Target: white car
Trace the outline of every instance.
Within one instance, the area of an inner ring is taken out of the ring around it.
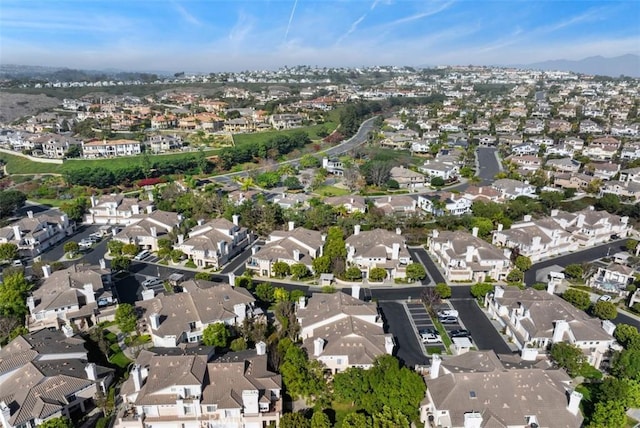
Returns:
[[[432,333],[425,333],[427,334],[422,334],[421,337],[422,343],[441,343],[442,341],[440,336]]]
[[[15,267],[23,267],[23,264],[21,260],[13,260],[12,262],[12,266]]]
[[[142,282],[142,286],[146,288],[164,284],[164,281],[159,278],[151,278]]]
[[[146,250],[143,250],[134,257],[135,260],[142,260],[151,254],[150,251]]]
[[[439,318],[454,317],[456,317],[456,319],[459,315],[458,311],[453,309],[448,309],[446,310],[437,311],[439,312],[437,314]]]
[[[612,300],[612,297],[609,295],[603,295],[598,298],[598,301],[601,301],[608,302]]]
[[[82,239],[78,244],[80,248],[85,249],[90,248],[93,246],[94,242],[88,239]]]

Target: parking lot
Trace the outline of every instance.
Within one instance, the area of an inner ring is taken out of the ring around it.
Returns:
[[[406,309],[409,318],[415,329],[415,336],[417,341],[422,344],[419,331],[429,329],[436,329],[432,319],[421,302],[417,302],[413,303],[409,302],[404,305]],[[466,329],[458,317],[457,323],[443,324],[443,325],[448,334],[455,330]],[[444,344],[441,342],[439,343],[427,343],[423,344],[425,349],[436,350],[433,348],[439,348],[443,354],[445,350]],[[444,310],[450,310],[454,308],[447,302],[444,302],[436,308],[437,311]]]

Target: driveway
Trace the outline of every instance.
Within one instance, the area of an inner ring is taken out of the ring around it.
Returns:
[[[422,344],[419,331],[426,329],[435,329],[435,327],[430,316],[421,302],[411,303],[407,302],[405,306],[407,313],[412,321],[416,331],[416,338],[421,345],[421,346],[429,348],[440,348],[442,353],[444,353],[444,345],[441,343],[434,343]]]
[[[433,261],[429,256],[427,252],[424,248],[418,247],[414,247],[410,248],[407,248],[414,261],[418,262],[424,265],[426,269],[427,273],[434,285],[438,283],[447,283],[447,282]],[[428,285],[425,283],[426,279],[422,281],[424,285]]]
[[[491,322],[479,307],[474,299],[469,298],[465,299],[451,299],[450,302],[455,309],[459,312],[459,318],[467,329],[470,331],[475,346],[480,350],[493,350],[499,354],[511,354],[512,352],[508,345],[504,341],[499,333]]]
[[[416,365],[424,365],[429,364],[429,360],[424,354],[422,350],[422,345],[418,342],[414,328],[408,328],[410,322],[407,313],[402,303],[389,301],[380,301],[379,305],[387,324],[389,333],[393,334],[396,344],[395,356],[407,366],[412,368]]]

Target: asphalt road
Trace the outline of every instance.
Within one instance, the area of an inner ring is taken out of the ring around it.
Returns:
[[[500,165],[496,157],[497,153],[497,149],[488,147],[478,147],[476,154],[479,168],[476,174],[483,180],[479,183],[484,186],[490,185],[495,181],[494,177],[501,169]]]
[[[491,322],[479,307],[473,298],[466,298],[462,299],[450,299],[450,303],[459,312],[459,318],[471,334],[475,345],[480,350],[493,350],[499,354],[503,353],[511,354],[512,352],[508,345],[504,341]]]
[[[434,285],[438,283],[447,283],[447,282],[433,261],[428,255],[427,251],[423,248],[417,248],[408,248],[408,251],[412,257],[413,260],[421,263],[424,265],[428,275],[431,279]],[[426,278],[423,282],[424,286],[428,284],[428,281],[425,285]]]
[[[422,351],[422,346],[417,339],[413,328],[407,328],[411,325],[403,305],[398,302],[384,301],[380,301],[379,306],[384,315],[385,323],[388,327],[389,333],[393,334],[396,342],[396,347],[395,356],[404,364],[409,367],[413,367],[416,365],[425,365],[429,364],[429,360]]]

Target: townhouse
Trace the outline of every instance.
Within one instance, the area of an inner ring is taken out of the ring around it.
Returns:
[[[565,189],[585,189],[595,178],[592,176],[580,173],[555,173],[553,176],[553,186]]]
[[[536,365],[515,359],[511,356],[498,356],[492,351],[474,351],[449,358],[434,355],[432,361],[429,375],[424,378],[427,386],[426,396],[421,404],[420,418],[426,428],[434,426],[456,428],[502,427],[543,428],[578,428],[582,426],[583,417],[580,411],[581,394],[575,391],[571,379],[564,370],[553,368],[549,365]]]
[[[134,244],[139,246],[144,249],[155,251],[159,249],[158,241],[163,238],[173,240],[171,235],[178,227],[182,221],[182,216],[176,213],[157,210],[147,214],[134,215],[128,225],[124,227],[121,231],[114,235],[113,239],[123,242],[125,244]]]
[[[82,156],[85,158],[103,158],[125,156],[132,156],[139,155],[143,152],[141,148],[142,143],[138,141],[122,139],[116,140],[94,140],[82,143]]]
[[[616,163],[608,162],[593,162],[588,164],[586,168],[592,172],[594,177],[604,180],[611,180],[620,170],[620,164]]]
[[[485,202],[491,201],[492,202],[501,202],[505,200],[501,192],[497,190],[492,187],[486,186],[469,186],[466,190],[462,196],[472,202],[477,200]]]
[[[284,262],[290,265],[301,263],[305,265],[311,271],[313,271],[312,261],[317,257],[321,256],[324,243],[326,236],[317,231],[311,230],[300,227],[296,228],[293,222],[289,222],[287,231],[275,231],[270,234],[264,246],[253,251],[255,251],[246,263],[246,268],[255,271],[258,275],[268,277],[273,276],[272,268],[274,263],[279,262]]]
[[[613,194],[619,196],[622,201],[629,203],[636,203],[640,202],[640,182],[628,181],[612,181],[604,182],[600,190],[600,195],[609,194]]]
[[[589,278],[587,282],[587,285],[615,295],[626,296],[627,292],[626,289],[629,284],[632,284],[635,279],[636,270],[627,265],[615,262],[612,262],[605,266],[598,266],[596,273]]]
[[[630,161],[640,159],[640,141],[636,141],[630,142],[624,144],[621,150],[620,154],[620,158],[624,161]]]
[[[361,213],[365,213],[367,209],[367,204],[365,198],[361,196],[353,195],[348,195],[344,196],[339,196],[329,197],[324,200],[324,203],[329,205],[337,209],[342,207],[348,214],[352,214],[357,212]]]
[[[503,251],[481,239],[477,237],[478,229],[474,228],[472,234],[461,231],[442,231],[434,230],[428,240],[427,249],[443,270],[448,281],[465,282],[481,282],[487,280],[504,281],[511,268],[510,255],[510,250]]]
[[[185,343],[201,343],[203,332],[210,324],[221,323],[232,326],[242,325],[243,321],[254,316],[254,308],[255,298],[244,288],[202,280],[193,279],[180,284],[184,292],[157,295],[150,289],[143,292],[143,300],[135,303],[140,315],[139,326],[141,331],[151,336],[154,346],[173,348]]]
[[[551,285],[547,291],[530,288],[523,290],[512,287],[496,286],[494,291],[485,297],[484,305],[490,315],[505,329],[505,333],[519,349],[524,359],[534,361],[539,357],[544,357],[551,346],[556,343],[567,342],[581,349],[585,355],[588,363],[595,367],[599,368],[605,356],[609,354],[616,342],[612,335],[615,325],[611,322],[599,320],[591,317],[560,297],[553,294]]]
[[[278,426],[282,410],[282,377],[268,369],[265,342],[258,342],[256,349],[213,356],[212,348],[186,348],[169,352],[161,348],[154,352],[143,350],[133,364],[128,378],[123,385],[120,392],[124,404],[116,417],[115,428],[215,427],[251,427]]]
[[[34,257],[41,254],[73,233],[75,227],[75,223],[69,220],[66,214],[59,214],[53,211],[48,211],[36,214],[29,210],[26,217],[0,229],[0,244],[5,243],[12,243],[17,246],[20,256],[25,257]]]
[[[139,216],[145,213],[149,214],[153,212],[154,206],[152,200],[140,200],[136,198],[130,198],[120,194],[111,194],[97,197],[93,194],[90,198],[91,205],[87,210],[87,214],[85,214],[84,222],[88,224],[111,225],[119,225],[124,226],[139,221]]]
[[[605,211],[596,211],[592,206],[585,209],[574,213],[557,210],[552,210],[550,218],[559,224],[562,229],[570,233],[579,242],[580,246],[589,247],[609,241],[614,234],[622,238],[628,235],[632,227],[627,216],[621,216],[610,214]]]
[[[417,200],[409,196],[388,196],[386,197],[374,199],[373,203],[375,207],[381,210],[386,214],[392,214],[403,215],[412,214],[417,212]]]
[[[215,219],[209,222],[200,224],[192,229],[188,234],[188,238],[185,240],[183,235],[178,235],[178,242],[173,248],[180,250],[200,268],[209,268],[218,269],[244,250],[252,242],[252,238],[246,227],[239,227],[239,217],[234,214],[232,222],[222,218]]]
[[[597,123],[589,119],[588,119],[581,121],[579,127],[579,132],[582,134],[602,134],[604,131],[602,127]]]
[[[540,146],[531,142],[527,142],[519,144],[512,147],[511,152],[516,156],[533,156],[537,155],[540,150]]]
[[[355,297],[342,293],[313,293],[309,299],[301,297],[296,308],[296,314],[300,327],[300,337],[310,359],[321,361],[331,373],[337,373],[352,367],[357,367],[367,369],[372,367],[377,357],[387,354],[392,355],[395,346],[392,335],[384,331],[383,322],[375,302],[364,302]]]
[[[347,253],[347,263],[357,267],[361,270],[364,278],[368,278],[371,268],[384,268],[387,272],[387,278],[391,279],[402,278],[406,278],[406,267],[411,261],[411,257],[407,250],[404,238],[402,237],[401,230],[397,229],[395,233],[381,229],[377,229],[369,231],[361,231],[360,225],[354,225],[354,234],[347,238],[345,242]]]
[[[43,330],[17,337],[0,350],[0,426],[7,428],[28,427],[38,426],[52,419],[63,417],[69,418],[71,414],[84,413],[90,410],[98,392],[106,393],[114,378],[114,370],[88,361],[88,353],[84,346],[84,340],[66,335],[58,331]]]
[[[111,270],[106,268],[105,260],[101,258],[99,266],[83,265],[75,264],[63,270],[52,272],[50,266],[46,265],[42,267],[44,277],[41,284],[27,297],[27,307],[29,312],[26,322],[27,327],[31,332],[47,328],[59,329],[63,327],[81,330],[87,330],[98,322],[112,320],[115,314],[117,300],[113,293]]]
[[[625,182],[631,182],[640,183],[640,167],[635,167],[637,168],[630,168],[622,170],[620,170],[620,181]]]

